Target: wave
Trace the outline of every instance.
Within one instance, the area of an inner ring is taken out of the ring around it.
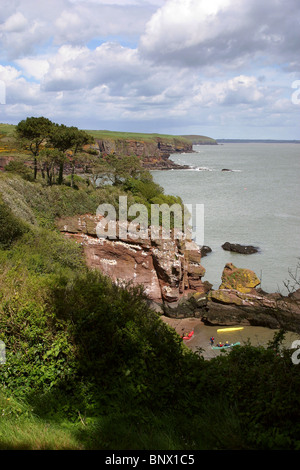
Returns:
[[[215,171],[217,170],[207,167],[190,167],[188,171]]]
[[[240,172],[243,170],[235,169],[219,169],[207,167],[193,167],[191,166],[190,168],[185,171],[208,171],[210,172],[215,171],[232,172]]]
[[[300,218],[300,216],[294,214],[284,213],[279,213],[275,214],[275,216],[281,218],[285,218],[286,220],[286,218],[299,220]]]

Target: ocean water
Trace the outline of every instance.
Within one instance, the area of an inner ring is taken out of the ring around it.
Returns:
[[[202,259],[202,265],[207,269],[203,280],[208,280],[216,289],[220,285],[222,272],[226,263],[231,261],[236,267],[252,269],[261,281],[261,286],[265,291],[287,293],[284,283],[291,279],[289,272],[295,273],[297,264],[300,260],[300,144],[270,143],[224,143],[217,146],[194,146],[194,153],[174,155],[170,157],[176,163],[191,165],[191,170],[152,171],[154,180],[164,188],[165,193],[180,196],[185,204],[204,204],[204,244],[211,247],[212,253]],[[229,252],[222,249],[222,245],[227,242],[258,246],[259,253],[245,255]],[[232,171],[221,171],[226,168]]]

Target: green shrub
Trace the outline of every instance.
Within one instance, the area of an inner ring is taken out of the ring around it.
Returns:
[[[28,181],[32,181],[34,180],[32,171],[23,161],[17,160],[11,160],[5,167],[5,171],[15,173],[19,175],[24,179]]]
[[[87,272],[77,277],[71,285],[54,290],[54,298],[56,302],[56,315],[71,325],[71,334],[77,349],[78,373],[95,388],[96,400],[100,390],[110,396],[114,395],[117,401],[145,403],[161,407],[169,404],[178,392],[178,380],[182,380],[182,369],[185,358],[181,340],[174,331],[167,327],[155,313],[148,308],[143,294],[139,288],[122,288],[117,286],[98,272]]]
[[[28,230],[27,226],[23,222],[16,218],[10,209],[0,198],[0,248],[8,248]]]

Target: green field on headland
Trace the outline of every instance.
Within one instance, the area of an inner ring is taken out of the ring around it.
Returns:
[[[118,140],[116,139],[124,140],[129,139],[138,141],[151,142],[155,141],[158,139],[168,142],[176,140],[186,142],[191,142],[211,143],[216,144],[217,142],[213,139],[209,137],[198,135],[189,135],[185,136],[154,133],[146,133],[128,132],[104,130],[85,130],[88,134],[92,135],[96,139],[105,139]],[[11,137],[14,135],[15,128],[16,126],[9,124],[0,124],[0,134]]]
[[[85,130],[90,134],[97,139],[122,139],[120,140],[129,139],[133,139],[131,140],[150,142],[154,141],[158,138],[167,141],[173,141],[174,139],[183,140],[188,140],[181,136],[170,135],[166,134],[150,133],[142,133],[126,132],[122,132],[103,130]]]
[[[50,181],[39,166],[34,179],[34,168],[12,165],[0,173],[0,340],[5,344],[6,358],[0,365],[1,378],[0,395],[1,418],[0,427],[0,449],[29,449],[180,450],[300,449],[299,365],[292,361],[292,351],[282,347],[283,331],[277,333],[267,347],[241,346],[208,361],[203,358],[200,351],[193,352],[184,345],[180,336],[149,307],[142,288],[117,285],[99,272],[88,268],[80,245],[62,236],[56,228],[56,218],[95,212],[100,203],[109,202],[117,207],[119,195],[126,195],[133,202],[149,203],[153,200],[169,199],[146,171],[128,168],[111,185],[93,186],[84,176],[76,175],[72,185],[70,175],[55,173]]]

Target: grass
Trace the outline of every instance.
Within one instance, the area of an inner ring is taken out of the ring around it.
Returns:
[[[2,134],[6,136],[14,136],[15,128],[16,127],[15,125],[7,124],[2,124],[1,122],[0,127],[0,134]]]
[[[212,138],[206,136],[198,135],[184,135],[183,137],[188,140],[195,144],[199,143],[198,142],[210,144],[217,144],[216,140]]]
[[[175,415],[166,414],[156,415],[150,411],[144,416],[131,415],[120,412],[94,418],[87,418],[79,414],[76,422],[45,419],[36,415],[30,405],[1,393],[0,398],[0,450],[148,450],[175,450],[244,449],[245,445],[241,433],[239,420],[229,407],[216,403],[203,407],[203,412],[199,415],[195,416],[193,421],[179,422]],[[194,427],[194,432],[190,432]]]
[[[174,139],[178,139],[187,142],[187,139],[181,136],[171,135],[168,134],[150,133],[122,132],[105,130],[86,130],[87,133],[91,135],[95,138],[103,138],[115,140],[116,139],[122,139],[120,140],[128,139],[151,142],[155,141],[159,138],[166,140],[173,141]],[[15,125],[5,124],[0,124],[0,141],[8,137],[14,137]]]
[[[40,418],[34,414],[32,409],[29,405],[15,399],[7,396],[2,393],[0,396],[0,412],[1,416],[0,425],[0,450],[82,450],[83,446],[78,439],[76,435],[82,424],[74,425],[70,423],[60,424],[48,422]]]
[[[187,140],[181,136],[171,135],[167,134],[149,133],[122,132],[115,131],[101,130],[87,130],[86,132],[90,134],[95,138],[113,139],[111,140],[119,139],[123,140],[124,139],[141,141],[150,142],[157,141],[158,138],[169,141],[174,141],[174,139],[181,140],[187,142]]]
[[[175,135],[152,133],[142,133],[126,132],[122,132],[103,130],[87,130],[86,132],[90,134],[95,138],[110,139],[118,139],[123,140],[123,139],[140,141],[149,142],[156,142],[158,138],[168,142],[181,141],[184,143],[198,142],[210,144],[216,142],[215,140],[209,137],[200,135]]]
[[[179,141],[185,143],[189,143],[192,141],[200,141],[203,143],[215,143],[214,139],[205,136],[197,135],[185,135],[187,136],[153,133],[147,133],[127,132],[103,130],[86,130],[87,133],[98,139],[121,140],[134,140],[140,142],[146,142],[148,143],[155,142],[159,139],[168,142],[172,142]],[[9,151],[9,146],[11,146],[15,140],[15,125],[7,124],[0,124],[0,148],[2,144],[3,150]]]

